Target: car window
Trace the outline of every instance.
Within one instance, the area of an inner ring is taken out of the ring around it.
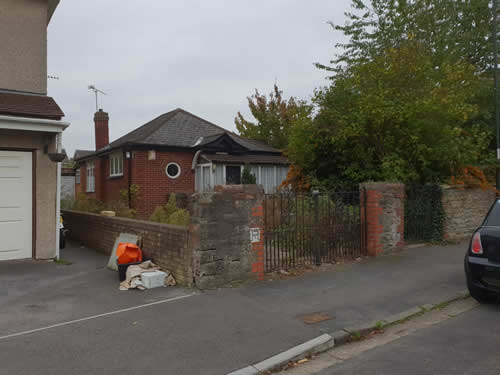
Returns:
[[[484,224],[484,225],[489,226],[496,226],[500,227],[500,200],[497,200],[491,210]]]

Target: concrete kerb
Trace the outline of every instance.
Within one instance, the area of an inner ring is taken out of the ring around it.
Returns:
[[[248,366],[248,367],[243,368],[230,373],[227,375],[254,375],[259,374],[259,370],[252,366]]]
[[[335,346],[343,345],[344,344],[350,341],[351,337],[351,333],[348,332],[344,330],[339,330],[334,332],[330,335],[333,337]]]
[[[392,315],[384,319],[384,325],[391,325],[408,319],[425,311],[422,307],[416,307],[409,309],[400,313]]]
[[[451,295],[443,299],[432,304],[427,304],[409,309],[400,313],[392,315],[382,320],[358,325],[346,328],[334,332],[330,334],[324,334],[260,362],[232,372],[226,375],[255,375],[270,371],[276,370],[291,362],[297,361],[310,355],[322,353],[334,347],[346,344],[353,340],[354,335],[362,336],[379,329],[381,324],[385,327],[403,322],[415,316],[423,314],[429,311],[443,307],[455,301],[469,297],[469,291],[465,290],[455,294]]]
[[[323,352],[334,347],[334,341],[331,335],[327,334],[324,334],[313,339],[267,359],[252,366],[262,372],[276,369],[289,362],[299,360],[309,355],[316,354]]]
[[[318,354],[328,350],[334,347],[334,340],[332,336],[328,334],[324,334],[315,338],[269,358],[265,360],[255,364],[230,373],[229,375],[250,375],[259,374],[263,372],[276,370],[287,364],[287,363],[299,360],[313,354]]]

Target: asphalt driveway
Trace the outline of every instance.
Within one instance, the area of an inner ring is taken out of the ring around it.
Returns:
[[[463,290],[465,286],[462,264],[465,245],[442,247],[435,246],[408,250],[395,254],[334,267],[328,272],[308,274],[294,279],[257,283],[234,289],[225,289],[203,293],[178,287],[139,291],[119,291],[116,273],[104,269],[108,258],[91,251],[72,247],[63,253],[64,258],[75,262],[70,266],[31,262],[0,264],[0,281],[7,292],[0,296],[0,374],[28,373],[45,374],[86,374],[93,373],[122,374],[159,371],[169,374],[223,374],[259,361],[326,332],[368,320],[376,320],[418,305],[430,303]],[[325,312],[333,316],[332,320],[311,325],[304,324],[297,316],[315,312]]]
[[[61,254],[61,258],[72,262],[71,265],[56,264],[51,261],[42,262],[34,261],[0,262],[0,307],[0,336],[33,329],[94,315],[159,301],[193,293],[193,291],[181,288],[159,288],[142,292],[138,291],[120,291],[117,273],[106,268],[108,257],[93,250],[70,244]]]

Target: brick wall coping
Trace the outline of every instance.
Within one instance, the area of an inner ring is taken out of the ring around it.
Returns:
[[[134,219],[119,217],[112,217],[91,213],[79,211],[71,210],[62,210],[63,215],[65,212],[78,215],[93,217],[97,217],[101,219],[101,220],[118,223],[121,223],[125,225],[135,226],[136,228],[147,229],[154,229],[159,232],[171,230],[175,230],[184,232],[188,232],[188,228],[186,227],[169,224],[166,224],[143,220]]]

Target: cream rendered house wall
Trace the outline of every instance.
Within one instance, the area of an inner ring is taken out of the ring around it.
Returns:
[[[48,10],[49,4],[48,0],[0,0],[0,88],[10,90],[41,94],[47,94],[47,24],[50,17]]]

